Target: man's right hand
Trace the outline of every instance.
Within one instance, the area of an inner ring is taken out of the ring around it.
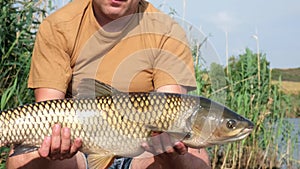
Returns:
[[[78,138],[73,141],[75,142],[71,143],[71,134],[70,129],[65,127],[63,129],[59,124],[55,124],[52,129],[52,135],[50,136],[45,137],[45,138],[39,150],[38,151],[40,156],[45,158],[47,157],[53,160],[61,159],[59,160],[61,160],[73,157],[81,147],[82,145],[82,140]]]
[[[48,157],[51,159],[64,159],[73,157],[75,155],[82,145],[82,140],[78,138],[76,138],[72,144],[71,139],[71,133],[69,128],[61,128],[60,124],[55,124],[52,128],[52,135],[50,136],[45,137],[43,142],[38,152],[41,157]],[[64,99],[65,97],[65,93],[61,91],[55,89],[49,88],[36,88],[34,91],[36,102],[48,100],[59,99]]]

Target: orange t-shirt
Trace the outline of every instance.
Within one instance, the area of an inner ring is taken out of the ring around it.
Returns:
[[[193,88],[196,86],[194,74],[193,59],[183,29],[167,15],[162,13],[146,1],[141,0],[136,14],[124,17],[116,20],[102,27],[97,22],[93,12],[91,0],[75,0],[45,19],[40,26],[37,36],[33,53],[28,85],[29,88],[37,88],[42,87],[53,88],[65,92],[70,92],[74,95],[79,82],[83,78],[93,78],[108,84],[122,91],[142,91],[147,92],[152,91],[164,85],[175,84]]]

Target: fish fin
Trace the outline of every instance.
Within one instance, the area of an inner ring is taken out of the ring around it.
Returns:
[[[91,169],[105,169],[109,167],[112,163],[115,157],[115,155],[111,153],[107,153],[106,151],[103,153],[93,154],[89,154],[87,159],[88,161],[88,167]]]
[[[39,147],[30,145],[23,145],[22,144],[14,146],[14,151],[9,157],[15,156],[17,155],[29,153],[34,151],[38,150]]]
[[[176,138],[180,140],[182,140],[184,138],[188,137],[190,134],[191,133],[183,130],[183,129],[167,130],[160,129],[152,125],[146,125],[146,129],[147,128],[154,132],[163,132],[168,133],[171,137]]]
[[[153,125],[149,124],[148,124],[144,126],[148,129],[149,129],[154,132],[164,132],[163,129],[159,129],[159,128]]]
[[[171,137],[175,138],[178,140],[183,140],[183,139],[191,137],[192,133],[192,127],[197,117],[197,113],[199,109],[198,107],[195,108],[185,114],[186,115],[181,117],[183,118],[178,118],[178,119],[170,128],[166,129],[159,128],[156,126],[151,124],[147,124],[146,127],[152,131],[157,132],[164,132],[168,133]]]
[[[88,78],[83,78],[78,85],[77,91],[78,93],[76,96],[76,98],[96,97],[109,95],[113,95],[113,93],[119,93],[121,92],[109,85],[94,79]]]
[[[186,138],[190,138],[191,137],[191,133],[189,132],[178,132],[168,131],[167,133],[173,138],[175,138],[181,141],[182,140]]]

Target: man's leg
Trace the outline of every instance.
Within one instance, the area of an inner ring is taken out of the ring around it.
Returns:
[[[180,168],[189,169],[211,169],[211,165],[210,162],[209,157],[205,149],[201,149],[201,151],[200,151],[196,149],[189,148],[189,152],[183,155],[180,155],[176,153],[164,153],[159,155],[153,156],[151,153],[147,152],[144,153],[140,156],[132,160],[131,169],[146,169],[144,168],[151,169],[182,169]]]
[[[38,152],[33,152],[31,153],[23,154],[8,158],[7,164],[6,168],[9,169],[19,169],[17,168],[24,169],[52,169],[86,169],[86,160],[81,152],[78,152],[76,155],[69,159],[61,160],[51,160],[44,158],[40,158]]]

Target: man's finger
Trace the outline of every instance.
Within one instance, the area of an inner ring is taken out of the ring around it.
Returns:
[[[62,156],[67,155],[65,154],[69,154],[71,145],[71,133],[69,128],[64,127],[61,131],[61,145],[60,152]]]
[[[160,133],[153,133],[153,137],[151,138],[153,147],[155,151],[155,153],[160,154],[162,154],[164,152],[163,149],[160,137]]]
[[[181,142],[179,142],[175,143],[175,147],[174,145],[175,150],[177,153],[182,155],[188,152],[188,148]]]
[[[56,155],[60,153],[61,139],[61,128],[59,124],[55,124],[52,129],[51,145],[50,154],[50,156],[55,158]]]
[[[41,146],[38,150],[38,152],[40,156],[45,158],[46,157],[49,155],[51,143],[51,137],[49,136],[47,137],[45,137],[43,142]]]
[[[82,140],[78,138],[76,138],[71,146],[70,151],[70,157],[71,157],[76,154],[79,149],[81,148],[82,144]]]
[[[173,153],[174,151],[173,146],[172,148],[172,143],[170,137],[167,133],[161,133],[160,136],[161,141],[165,151],[168,153]]]
[[[153,147],[148,144],[147,142],[143,142],[141,145],[144,149],[146,151],[150,152],[154,152],[154,151]]]

